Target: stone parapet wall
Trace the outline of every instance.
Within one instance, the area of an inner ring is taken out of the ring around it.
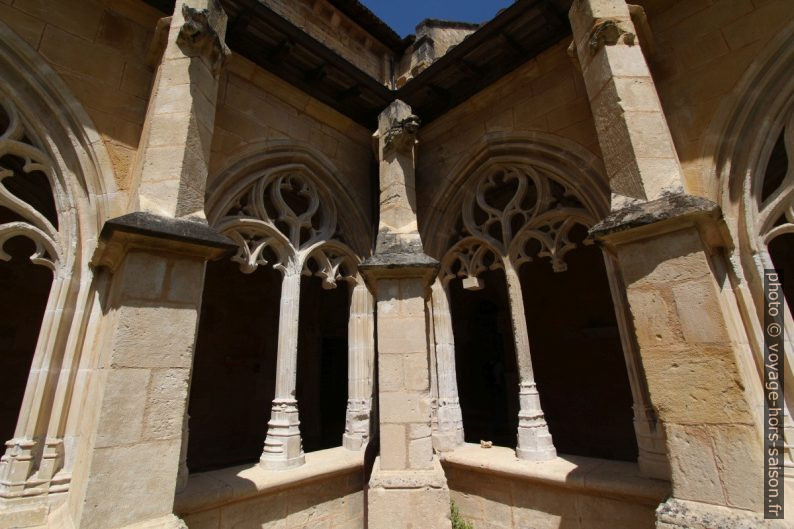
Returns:
[[[637,464],[563,455],[554,460],[540,463],[519,461],[511,449],[500,447],[484,449],[476,445],[468,444],[454,451],[446,453],[442,459],[452,498],[464,519],[472,523],[478,529],[559,529],[652,529],[655,524],[654,510],[667,496],[670,485],[663,481],[640,477]]]
[[[358,529],[364,527],[364,504],[362,454],[341,448],[336,448],[306,454],[306,464],[296,469],[278,472],[266,471],[258,466],[243,466],[191,475],[187,489],[177,496],[175,509],[190,529],[220,529],[250,527],[288,529],[309,527],[320,529]]]

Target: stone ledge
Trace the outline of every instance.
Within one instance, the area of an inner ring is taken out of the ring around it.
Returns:
[[[702,215],[718,218],[721,210],[717,204],[707,199],[697,196],[679,193],[667,195],[654,201],[633,204],[611,213],[605,218],[590,229],[590,234],[597,238],[602,238],[609,235],[670,220]]]
[[[175,512],[180,516],[209,509],[262,495],[266,495],[302,484],[340,474],[363,470],[364,451],[352,451],[339,447],[305,454],[306,463],[298,468],[280,471],[267,471],[258,464],[240,466],[189,475],[187,488],[175,497]]]
[[[119,217],[107,220],[102,229],[99,240],[109,240],[115,232],[121,232],[205,246],[230,251],[237,249],[237,245],[230,239],[220,234],[214,229],[202,222],[184,219],[169,218],[145,212],[134,212]]]
[[[232,240],[220,234],[213,228],[202,222],[184,219],[168,218],[145,212],[134,212],[119,217],[107,220],[102,229],[91,263],[95,267],[105,266],[113,270],[119,265],[127,251],[134,248],[154,252],[172,252],[205,259],[216,259],[235,251],[238,247]]]
[[[670,496],[670,484],[665,481],[640,476],[638,464],[633,463],[598,459],[579,456],[562,455],[550,461],[540,462],[533,462],[517,459],[514,450],[504,447],[481,448],[480,445],[468,443],[452,451],[440,454],[443,467],[456,467],[477,472],[500,474],[509,478],[525,480],[599,496],[606,496],[656,506]]]

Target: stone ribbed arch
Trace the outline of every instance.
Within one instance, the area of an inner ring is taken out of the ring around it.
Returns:
[[[35,495],[68,489],[74,458],[65,448],[75,446],[78,430],[77,422],[69,417],[85,407],[86,391],[75,392],[77,369],[97,367],[97,352],[84,347],[89,312],[95,301],[92,290],[93,275],[89,263],[101,227],[105,220],[120,213],[121,199],[117,192],[112,166],[104,145],[93,124],[69,89],[47,63],[8,27],[0,22],[0,103],[10,122],[0,133],[0,156],[9,154],[25,160],[23,175],[36,170],[47,176],[57,212],[57,227],[49,222],[30,204],[16,198],[0,183],[0,203],[18,214],[23,220],[0,226],[0,245],[17,234],[32,239],[38,248],[30,260],[53,270],[53,280],[14,436],[7,444],[0,466],[0,498]],[[0,251],[0,259],[9,257]]]
[[[719,203],[733,242],[728,277],[731,281],[735,296],[733,309],[743,324],[748,341],[744,346],[746,355],[741,361],[749,375],[745,379],[750,386],[746,393],[753,402],[759,430],[763,421],[764,404],[761,383],[763,372],[763,270],[774,268],[767,246],[775,236],[794,232],[794,75],[794,21],[790,23],[764,46],[766,51],[753,62],[728,98],[724,101],[709,128],[702,158],[713,161],[704,171],[702,184],[705,194]],[[773,149],[781,134],[788,161],[786,174],[780,186],[768,197],[762,200],[762,188]],[[785,311],[785,354],[784,369],[785,383],[794,385],[794,347],[790,338],[794,335],[794,324],[789,311]],[[794,435],[794,425],[790,411],[794,403],[790,394],[786,394],[785,436],[790,445]],[[787,455],[788,462],[794,459],[790,449]]]
[[[565,271],[565,254],[578,245],[569,238],[573,226],[588,228],[607,215],[610,201],[608,185],[600,159],[578,144],[556,136],[542,133],[500,134],[485,135],[473,156],[460,162],[448,177],[447,187],[440,192],[429,210],[435,212],[422,229],[431,254],[441,259],[439,278],[433,288],[433,307],[442,317],[435,321],[437,409],[437,447],[447,449],[462,441],[460,413],[455,383],[454,347],[449,310],[448,286],[450,281],[462,277],[464,288],[481,288],[478,276],[487,270],[502,269],[506,277],[515,345],[520,374],[519,400],[520,405],[517,455],[526,459],[548,459],[556,455],[548,432],[535,385],[518,270],[523,263],[536,259],[547,260],[556,272]],[[634,402],[635,421],[642,461],[665,461],[663,441],[656,439],[662,432],[655,424],[646,385],[638,367],[637,347],[629,337],[631,320],[627,317],[625,295],[614,272],[614,263],[606,257]],[[508,186],[511,191],[499,207],[489,203],[488,193],[501,185]]]
[[[358,265],[370,247],[366,218],[347,192],[343,181],[330,163],[307,145],[285,142],[275,142],[247,148],[214,178],[207,202],[208,219],[211,225],[238,244],[239,250],[232,258],[244,273],[250,273],[262,266],[272,266],[282,273],[275,394],[261,461],[264,468],[281,469],[302,464],[304,460],[298,418],[298,404],[295,394],[296,384],[301,276],[308,275],[320,276],[324,288],[335,288],[346,282],[350,289],[348,400],[344,447],[360,450],[368,440],[374,358],[374,338],[373,305],[370,293],[358,272]]]

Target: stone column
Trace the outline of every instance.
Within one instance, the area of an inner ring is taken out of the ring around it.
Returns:
[[[368,501],[369,527],[374,529],[424,527],[451,528],[449,516],[450,496],[443,470],[433,452],[431,432],[431,407],[427,301],[430,283],[437,272],[438,263],[424,253],[416,222],[414,180],[414,149],[418,120],[404,102],[397,100],[379,115],[380,222],[375,254],[359,266],[377,298],[377,340],[380,432],[380,454],[376,459],[369,484]]]
[[[624,282],[642,369],[648,384],[650,400],[664,428],[673,496],[657,510],[659,528],[705,527],[699,520],[711,520],[709,527],[738,527],[740,521],[748,527],[761,527],[763,454],[760,432],[746,394],[747,382],[738,357],[740,352],[723,297],[729,287],[726,276],[715,276],[713,260],[721,258],[717,249],[722,243],[719,208],[706,199],[674,195],[609,217],[592,230],[595,235],[617,259],[620,274]]]
[[[435,449],[439,451],[447,451],[452,450],[464,443],[464,434],[461,409],[459,401],[456,376],[454,335],[450,310],[448,288],[437,279],[433,283],[431,289],[431,303],[434,341],[435,349],[435,365],[431,364],[431,369],[436,369],[437,399],[437,406],[436,413],[437,421],[436,428],[433,433],[433,444]]]
[[[682,172],[652,78],[639,45],[626,3],[622,0],[575,0],[569,15],[577,51],[612,192],[612,213],[590,231],[615,258],[633,321],[631,331],[649,390],[650,403],[664,428],[672,485],[672,497],[657,509],[657,527],[665,529],[689,527],[761,527],[763,457],[760,426],[755,423],[746,388],[751,387],[746,377],[758,375],[741,371],[738,329],[731,325],[728,278],[714,271],[723,269],[719,247],[728,239],[717,204],[684,193]]]
[[[520,280],[516,271],[508,259],[503,260],[510,308],[515,350],[519,373],[519,408],[518,440],[516,455],[521,459],[536,461],[552,460],[557,456],[542,409],[535,381],[531,358],[527,326]]]
[[[135,169],[138,186],[139,209],[167,217],[181,217],[204,218],[204,195],[213,130],[220,68],[230,53],[224,42],[226,27],[226,16],[217,0],[177,0],[175,10],[171,19],[167,42],[153,85]]]
[[[271,409],[271,417],[268,423],[268,429],[260,464],[266,469],[284,469],[302,465],[305,461],[300,434],[298,405],[295,397],[296,385],[300,297],[301,269],[297,266],[289,266],[285,269],[281,289],[277,357],[275,397]]]
[[[109,290],[102,301],[105,324],[109,326],[100,359],[101,367],[97,373],[100,389],[95,441],[90,451],[83,503],[79,526],[88,529],[126,526],[157,519],[158,527],[180,527],[180,522],[171,515],[183,443],[183,422],[187,411],[188,391],[203,284],[205,261],[234,249],[234,243],[200,223],[179,219],[166,220],[150,214],[133,213],[106,222],[92,263],[110,274]]]
[[[362,450],[370,439],[370,417],[372,402],[372,390],[374,359],[374,310],[372,296],[364,283],[359,283],[351,288],[350,314],[348,325],[348,397],[345,432],[343,436],[343,446],[350,450]]]
[[[224,42],[226,18],[217,0],[177,0],[152,89],[134,170],[136,190],[129,214],[107,222],[92,264],[108,269],[110,276],[103,323],[108,327],[100,373],[101,399],[95,443],[90,452],[88,476],[79,525],[86,528],[120,527],[144,522],[164,527],[182,525],[171,513],[175,489],[185,481],[187,422],[186,416],[189,385],[206,260],[236,249],[234,244],[205,225],[204,196],[220,69],[229,51]]]
[[[612,193],[612,209],[616,210],[632,202],[655,200],[668,193],[683,191],[680,165],[655,86],[636,36],[627,5],[624,0],[575,0],[570,12],[570,18],[577,52]]]

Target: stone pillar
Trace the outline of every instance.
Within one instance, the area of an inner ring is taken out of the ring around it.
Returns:
[[[659,99],[624,0],[575,0],[569,14],[577,51],[612,192],[612,213],[590,231],[614,257],[633,322],[620,330],[632,333],[649,392],[650,403],[664,429],[672,486],[672,497],[657,510],[657,528],[761,527],[763,452],[760,427],[754,421],[745,377],[758,375],[741,371],[739,330],[730,325],[729,304],[721,299],[730,287],[723,271],[719,248],[727,239],[718,207],[710,201],[684,193],[682,172]]]
[[[665,117],[648,67],[639,44],[627,4],[622,0],[575,0],[569,14],[576,48],[612,193],[612,209],[616,210],[633,202],[655,200],[667,193],[682,191],[681,169]]]
[[[348,397],[345,432],[343,436],[343,446],[350,450],[360,450],[366,446],[370,436],[370,417],[372,402],[372,389],[374,361],[374,310],[372,296],[364,283],[357,283],[351,290],[350,313],[348,327]]]
[[[439,451],[447,451],[452,450],[464,443],[464,434],[461,409],[459,401],[456,376],[454,335],[450,310],[448,288],[442,284],[437,278],[433,283],[431,290],[431,303],[434,341],[435,349],[435,365],[431,364],[431,369],[436,368],[437,400],[436,423],[433,433],[433,444],[435,449]]]
[[[534,461],[554,460],[556,452],[542,409],[535,381],[531,358],[528,333],[521,286],[517,271],[508,260],[503,260],[511,314],[511,320],[517,361],[519,372],[519,410],[518,441],[516,452],[517,458]]]
[[[375,254],[359,266],[377,298],[377,340],[380,435],[380,454],[376,459],[369,484],[368,501],[369,527],[373,529],[394,529],[415,527],[450,528],[450,496],[443,470],[433,452],[431,432],[431,407],[427,301],[430,283],[437,272],[438,263],[424,253],[416,222],[414,180],[414,150],[418,121],[406,104],[397,100],[379,115],[380,222]]]
[[[281,290],[277,356],[275,397],[273,401],[263,453],[259,462],[264,468],[276,470],[290,468],[303,464],[305,460],[300,434],[298,404],[295,396],[296,386],[300,297],[301,271],[298,266],[288,266],[284,271]]]
[[[741,354],[721,300],[728,278],[715,276],[712,260],[721,258],[715,248],[723,242],[718,206],[702,198],[673,195],[608,217],[593,228],[593,233],[617,259],[633,321],[633,329],[653,408],[657,410],[666,435],[666,450],[670,465],[672,497],[657,510],[659,528],[738,527],[737,520],[749,527],[764,527],[760,514],[762,507],[763,448],[758,427],[745,392],[748,386],[737,355]]]
[[[184,485],[186,474],[187,400],[206,260],[234,250],[236,245],[207,226],[204,211],[204,193],[214,120],[219,71],[229,51],[224,42],[226,18],[217,0],[177,0],[152,90],[134,171],[137,192],[130,206],[133,213],[106,222],[92,264],[110,271],[109,290],[105,302],[108,342],[104,344],[100,374],[101,399],[95,443],[89,455],[89,473],[79,526],[87,528],[119,527],[142,523],[165,527],[184,525],[171,514],[175,489]]]
[[[159,527],[180,527],[182,523],[172,515],[173,501],[178,479],[180,457],[183,447],[183,422],[187,410],[188,392],[206,261],[234,249],[234,244],[201,223],[178,219],[168,219],[138,212],[105,222],[93,266],[106,269],[110,276],[109,288],[103,301],[103,313],[109,327],[103,347],[98,373],[100,390],[95,440],[89,456],[87,485],[78,526],[88,529],[115,528],[155,520]]]
[[[227,20],[218,0],[178,0],[171,21],[165,50],[155,78],[136,162],[135,175],[138,180],[139,209],[162,216],[204,218],[204,195],[213,130],[220,69],[230,52],[224,43]]]

